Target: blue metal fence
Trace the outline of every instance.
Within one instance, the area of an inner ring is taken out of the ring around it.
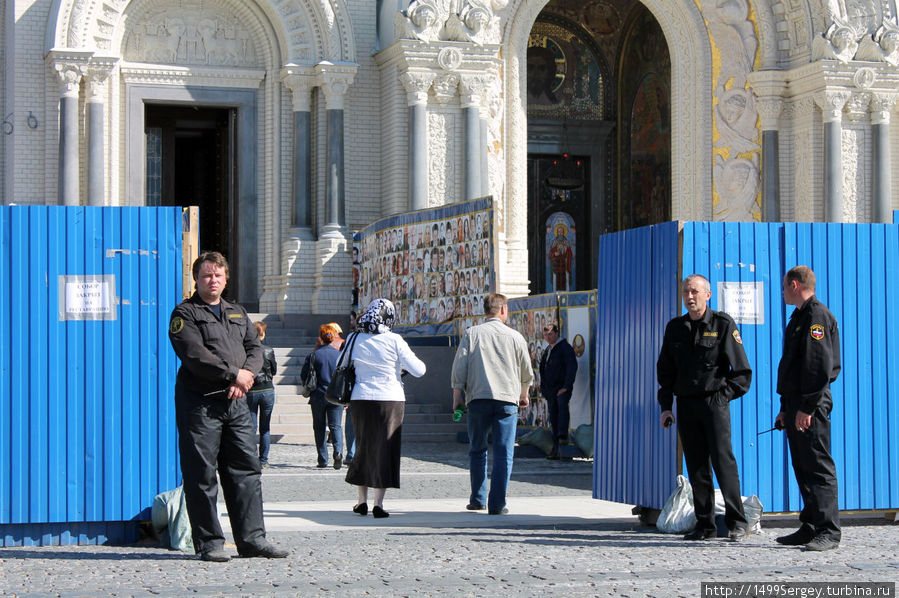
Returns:
[[[790,267],[806,263],[817,273],[817,296],[828,305],[840,324],[843,371],[833,387],[834,399],[832,448],[837,465],[842,509],[891,509],[899,506],[899,445],[889,431],[899,429],[899,388],[889,375],[899,363],[899,226],[879,224],[743,223],[687,222],[682,225],[680,256],[676,249],[677,232],[670,223],[602,238],[600,246],[599,355],[611,355],[620,361],[599,362],[597,380],[597,414],[604,411],[603,430],[597,418],[597,446],[606,449],[595,467],[628,465],[626,477],[638,485],[624,494],[597,470],[594,496],[659,508],[673,488],[677,470],[673,431],[659,430],[654,366],[666,320],[683,312],[677,288],[680,278],[695,271],[708,277],[713,288],[712,308],[722,309],[719,283],[755,285],[761,288],[754,309],[762,320],[740,325],[744,345],[754,371],[751,392],[731,404],[733,443],[744,495],[757,494],[768,511],[794,511],[802,508],[783,433],[758,434],[771,427],[780,404],[775,392],[777,363],[780,359],[784,326],[793,308],[782,303],[781,278]],[[601,288],[625,276],[661,291],[649,293]],[[636,329],[646,345],[640,353],[616,355],[615,347],[627,341]],[[651,252],[663,236],[671,255]],[[616,440],[615,430],[630,425],[625,442]],[[646,304],[633,309],[623,304],[633,301]],[[645,365],[628,366],[628,360],[646,361]],[[648,312],[658,315],[653,320],[639,315]],[[669,265],[672,255],[680,267]],[[661,434],[662,454],[657,448]]]
[[[172,394],[177,363],[167,339],[168,316],[181,297],[181,208],[117,208],[41,206],[0,206],[0,438],[5,447],[0,452],[0,544],[88,542],[129,539],[137,530],[117,523],[147,518],[154,495],[180,484]],[[78,296],[79,282],[87,282],[92,295]]]

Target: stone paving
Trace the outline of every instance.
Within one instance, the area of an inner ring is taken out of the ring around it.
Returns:
[[[840,549],[816,554],[777,545],[773,539],[797,525],[793,517],[764,517],[763,533],[737,544],[721,540],[689,543],[640,524],[626,506],[591,499],[591,461],[550,462],[540,459],[516,460],[509,496],[510,516],[492,516],[464,511],[468,492],[465,445],[450,444],[404,446],[403,489],[388,491],[384,507],[393,513],[389,519],[361,518],[349,512],[356,490],[343,482],[343,472],[316,469],[312,446],[273,445],[272,464],[263,475],[271,540],[292,550],[284,560],[236,559],[224,564],[200,562],[196,557],[160,548],[152,539],[125,546],[0,548],[0,596],[504,596],[699,596],[701,581],[897,581],[899,577],[899,526],[882,519],[847,518]],[[296,517],[286,518],[272,507],[295,509]]]

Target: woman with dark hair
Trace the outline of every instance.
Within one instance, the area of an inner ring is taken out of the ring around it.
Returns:
[[[351,395],[350,413],[356,437],[356,455],[346,475],[347,482],[358,487],[358,501],[353,511],[364,516],[368,511],[368,489],[373,489],[373,515],[377,518],[389,517],[389,513],[383,509],[383,499],[387,488],[399,488],[400,475],[401,433],[405,398],[401,376],[403,370],[418,378],[426,372],[426,366],[412,351],[402,337],[391,331],[396,318],[395,308],[389,300],[381,298],[373,300],[359,319],[356,338],[348,338],[346,342],[352,347],[352,361],[355,367],[356,382]]]

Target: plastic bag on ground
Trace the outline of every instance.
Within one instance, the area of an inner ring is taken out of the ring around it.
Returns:
[[[763,511],[763,505],[757,495],[752,495],[743,501],[744,512],[748,523],[748,534],[761,534],[761,518]]]
[[[594,427],[590,424],[582,424],[574,431],[573,438],[574,443],[587,457],[592,458],[594,455]]]
[[[686,477],[677,475],[677,487],[669,497],[664,505],[656,523],[656,528],[665,533],[679,534],[688,532],[695,528],[697,522],[694,510],[692,488]]]
[[[531,431],[524,434],[517,439],[518,444],[523,446],[528,445],[535,446],[541,450],[545,455],[549,455],[553,447],[553,441],[552,432],[544,428],[536,428]]]
[[[182,485],[172,490],[158,494],[154,499],[151,511],[151,516],[154,529],[159,536],[163,546],[189,553],[195,552],[192,540],[192,532]]]

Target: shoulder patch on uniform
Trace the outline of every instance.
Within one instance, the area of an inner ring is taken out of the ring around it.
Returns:
[[[184,326],[184,320],[179,316],[175,316],[170,323],[170,334],[176,334],[180,333]]]
[[[230,314],[228,315],[229,319],[242,319],[244,315],[237,313],[233,314]]]
[[[735,328],[732,333],[732,335],[734,339],[738,344],[742,344],[742,339],[739,330]]]
[[[825,330],[823,326],[824,325],[816,324],[811,325],[809,333],[811,338],[814,340],[819,341],[823,339],[825,335]]]

